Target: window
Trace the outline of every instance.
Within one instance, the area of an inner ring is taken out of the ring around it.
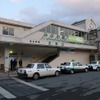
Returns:
[[[70,66],[71,63],[69,62],[64,62],[64,63],[60,65],[63,65]]]
[[[52,68],[50,65],[46,64],[45,63],[46,68]]]
[[[77,63],[73,63],[73,66],[77,66]]]
[[[28,68],[33,68],[34,66],[34,64],[29,64],[25,67]]]
[[[44,69],[44,64],[37,64],[37,69]]]
[[[92,61],[91,64],[97,64],[97,62],[96,61]]]
[[[79,66],[83,66],[82,65],[80,62],[77,62],[78,67]]]
[[[8,28],[7,27],[3,27],[3,33],[4,35],[8,35]]]
[[[65,35],[65,28],[60,27],[60,33],[61,35]]]
[[[51,25],[51,33],[55,34],[55,26],[53,25]]]
[[[14,36],[14,28],[3,27],[3,34],[5,35],[9,35]]]
[[[13,28],[9,28],[9,35],[12,35],[13,37],[14,33],[14,29]]]
[[[49,33],[50,33],[50,25],[46,27],[46,32]]]
[[[69,29],[66,28],[65,31],[65,35],[68,35],[69,33]]]

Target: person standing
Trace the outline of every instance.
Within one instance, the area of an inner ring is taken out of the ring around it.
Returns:
[[[13,59],[10,60],[11,71],[13,71]]]
[[[19,62],[19,67],[22,67],[22,59],[20,59]]]
[[[18,60],[14,59],[13,64],[13,65],[15,71],[17,66],[17,61]]]

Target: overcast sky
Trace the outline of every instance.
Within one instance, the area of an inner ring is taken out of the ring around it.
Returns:
[[[45,21],[50,20],[54,20],[66,23],[67,24],[71,24],[76,21],[82,20],[88,18],[93,18],[97,25],[97,27],[100,26],[100,0],[0,0],[0,17],[2,17],[10,19],[14,19],[30,23],[37,24],[38,24]]]

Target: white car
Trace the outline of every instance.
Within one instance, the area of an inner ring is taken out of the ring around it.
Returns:
[[[60,65],[60,69],[62,73],[69,72],[72,74],[75,72],[82,71],[83,71],[87,72],[88,70],[88,66],[80,64],[81,63],[77,62],[71,61],[73,62],[66,62]]]
[[[95,70],[100,71],[100,61],[92,61],[89,65],[88,63],[89,70]]]
[[[47,63],[30,63],[32,64],[28,64],[25,68],[18,68],[17,72],[18,76],[29,77],[31,77],[36,80],[37,79],[40,77],[53,75],[58,76],[60,75],[60,68],[53,68]]]

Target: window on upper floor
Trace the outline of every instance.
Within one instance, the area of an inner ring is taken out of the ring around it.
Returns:
[[[40,30],[42,32],[55,34],[58,34],[58,26],[52,25],[50,25]]]
[[[14,28],[4,27],[3,28],[3,34],[5,35],[9,35],[14,36]]]
[[[61,27],[60,28],[60,33],[61,35],[65,35],[65,28]]]

